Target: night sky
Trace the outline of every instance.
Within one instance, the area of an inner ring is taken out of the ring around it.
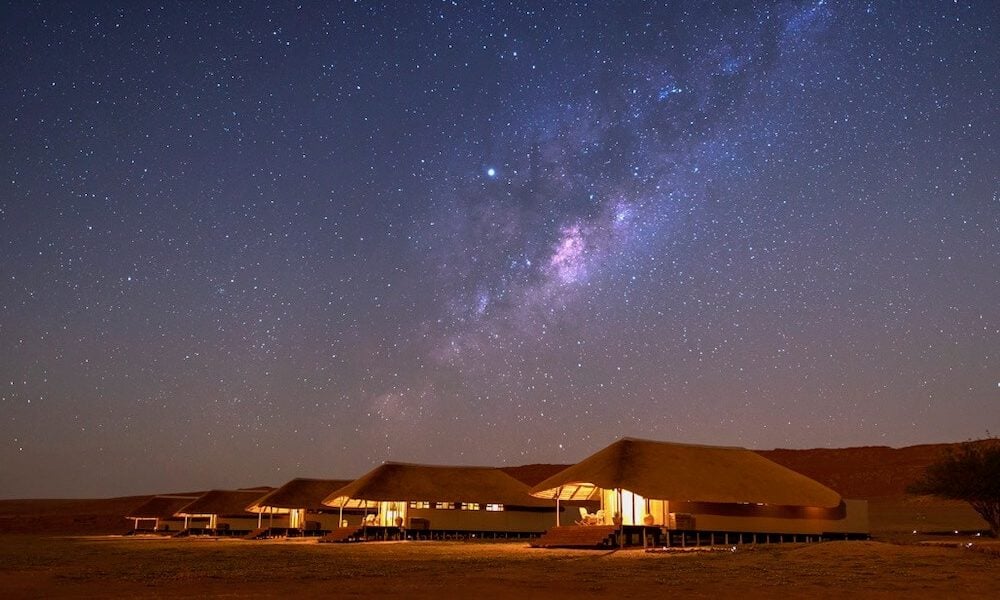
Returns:
[[[995,2],[522,2],[361,2],[207,6],[202,3],[9,2],[2,8],[2,177],[0,199],[0,497],[103,496],[282,483],[296,476],[358,476],[384,460],[491,465],[577,461],[622,436],[758,448],[912,444],[962,440],[1000,433],[1000,10]]]

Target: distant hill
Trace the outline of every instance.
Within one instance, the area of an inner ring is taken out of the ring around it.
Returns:
[[[154,495],[143,495],[97,499],[22,499],[0,500],[0,534],[26,534],[39,533],[49,535],[97,535],[127,532],[132,526],[132,522],[125,519],[125,515],[148,501]],[[199,495],[205,492],[183,492],[172,495]]]
[[[906,487],[921,476],[925,468],[959,444],[934,444],[895,448],[881,446],[832,449],[779,449],[757,452],[765,457],[823,483],[846,497],[869,500],[873,532],[899,532],[981,528],[985,525],[965,503],[906,495]],[[153,496],[149,495],[101,499],[72,499],[0,500],[0,534],[84,535],[122,533],[130,529],[131,523],[123,517]],[[564,465],[539,464],[503,468],[507,472],[531,486],[562,469]]]
[[[920,445],[899,448],[879,446],[836,449],[815,449],[803,450],[781,449],[757,452],[765,457],[823,483],[848,498],[869,500],[869,511],[872,534],[889,535],[936,532],[985,530],[986,524],[967,503],[923,496],[913,496],[906,493],[906,488],[922,476],[927,466],[943,457],[951,449],[956,449],[960,443]]]
[[[921,477],[927,466],[939,459],[951,448],[955,448],[959,444],[934,444],[895,448],[876,446],[835,449],[810,449],[806,450],[780,449],[756,452],[767,458],[819,481],[846,497],[867,499],[905,496],[907,486]]]
[[[35,533],[84,535],[91,534],[123,533],[131,528],[131,523],[124,518],[129,511],[149,500],[153,496],[132,496],[126,497],[99,499],[48,499],[0,500],[0,533],[27,534]]]

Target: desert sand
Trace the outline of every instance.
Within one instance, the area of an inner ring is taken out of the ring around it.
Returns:
[[[250,598],[283,596],[357,598],[515,598],[658,597],[680,594],[686,597],[842,597],[846,592],[858,597],[1000,597],[1000,556],[977,547],[931,546],[870,541],[748,546],[731,551],[672,553],[649,553],[641,550],[581,551],[532,549],[523,542],[494,543],[460,542],[396,542],[337,545],[302,541],[247,542],[240,540],[141,538],[58,538],[6,536],[0,539],[0,588],[5,598],[206,597]]]

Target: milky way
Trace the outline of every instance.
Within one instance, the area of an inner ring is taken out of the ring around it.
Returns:
[[[0,184],[0,496],[106,495],[281,483],[295,476],[350,477],[384,460],[487,465],[575,461],[621,436],[763,448],[950,442],[1000,432],[1000,220],[997,8],[991,3],[811,2],[496,5],[464,2],[317,4],[236,7],[18,4],[5,10],[3,44],[4,179]]]

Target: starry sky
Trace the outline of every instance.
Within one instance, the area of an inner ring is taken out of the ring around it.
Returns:
[[[293,477],[356,477],[384,460],[493,465],[577,461],[622,436],[758,448],[912,444],[970,439],[1000,432],[1000,35],[996,2],[809,2],[383,2],[285,3],[7,2],[2,9],[2,176],[0,192],[0,497],[104,496],[282,483]]]

